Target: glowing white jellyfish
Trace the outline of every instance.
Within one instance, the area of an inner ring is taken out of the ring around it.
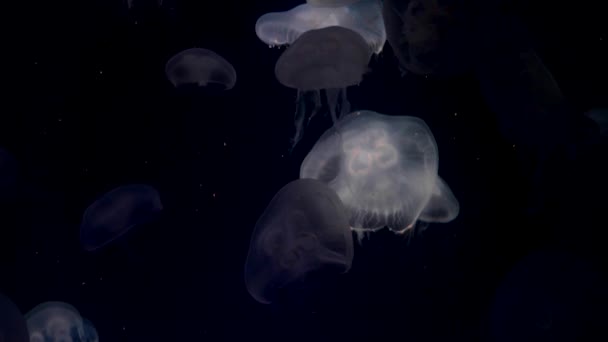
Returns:
[[[272,302],[280,289],[298,281],[302,281],[309,273],[323,269],[329,269],[338,272],[347,272],[350,268],[354,254],[352,238],[345,209],[335,192],[324,184],[314,179],[292,181],[279,190],[257,222],[251,240],[245,266],[245,283],[248,291],[255,300],[266,304]]]
[[[311,1],[315,4],[303,4],[284,12],[276,12],[264,14],[257,20],[255,30],[259,39],[270,46],[287,45],[292,44],[303,34],[311,30],[324,28],[332,26],[339,26],[350,29],[360,34],[371,50],[377,54],[382,51],[386,38],[386,34],[382,17],[382,6],[379,0],[364,0],[360,1],[329,1],[329,5],[323,6],[328,1]],[[337,6],[342,2],[342,6]]]
[[[333,26],[325,28],[309,31],[305,33],[281,55],[275,66],[275,74],[277,79],[281,84],[299,90],[296,102],[295,123],[296,130],[292,143],[292,149],[302,137],[305,118],[309,117],[307,123],[322,109],[321,91],[324,90],[330,114],[334,123],[341,114],[346,114],[351,110],[346,94],[347,87],[360,83],[369,63],[371,52],[359,34],[349,29],[338,26]]]
[[[206,49],[198,48],[192,48],[180,52],[170,58],[165,67],[165,72],[168,79],[175,87],[187,85],[196,85],[200,87],[213,87],[228,90],[234,87],[236,83],[237,74],[233,66],[226,60],[215,52]]]
[[[300,178],[310,178],[319,180],[325,183],[337,193],[347,209],[351,228],[362,238],[364,232],[374,231],[386,227],[395,232],[401,233],[414,226],[417,220],[429,222],[449,222],[459,214],[459,204],[449,187],[438,175],[438,150],[433,135],[422,119],[409,116],[389,116],[370,111],[358,111],[345,116],[321,136],[301,165]]]
[[[66,303],[60,302],[45,302],[35,307],[25,315],[30,336],[30,342],[45,342],[49,341],[56,342],[73,342],[84,341],[84,327],[82,319],[78,311],[72,306]]]
[[[84,212],[80,230],[80,241],[83,248],[88,251],[93,251],[105,246],[124,235],[131,229],[155,219],[163,208],[160,196],[156,189],[148,185],[140,184],[131,184],[118,187],[103,195],[89,206]]]

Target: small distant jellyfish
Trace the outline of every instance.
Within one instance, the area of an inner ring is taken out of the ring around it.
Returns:
[[[334,26],[306,32],[291,46],[282,54],[275,66],[275,74],[278,81],[285,86],[297,89],[297,94],[295,118],[295,134],[292,140],[292,149],[302,137],[306,118],[308,117],[306,124],[318,113],[322,106],[320,91],[324,90],[329,109],[333,122],[350,111],[350,105],[348,101],[346,91],[347,87],[359,84],[362,80],[371,56],[371,51],[360,35],[349,29],[338,26]]]
[[[338,26],[350,29],[361,35],[374,53],[379,54],[382,50],[386,39],[386,35],[382,15],[382,6],[379,0],[364,0],[360,1],[313,1],[313,4],[303,4],[284,12],[276,12],[264,14],[257,20],[255,30],[259,39],[270,46],[292,45],[301,35],[311,30],[320,29],[332,26]],[[331,3],[324,6],[318,3]]]
[[[211,87],[216,89],[225,90],[232,89],[235,85],[237,77],[236,72],[233,66],[221,56],[214,52],[206,49],[198,48],[192,48],[180,52],[170,58],[166,64],[165,71],[168,80],[176,87],[191,85],[195,85],[201,87]]]
[[[0,341],[5,342],[29,342],[30,340],[26,320],[17,307],[11,300],[0,293]]]
[[[150,186],[141,184],[133,184],[115,188],[98,199],[85,210],[80,229],[80,243],[86,251],[94,251],[121,237],[134,227],[147,223],[156,218],[163,208],[159,194],[156,189]]]
[[[45,302],[35,307],[24,316],[26,320],[31,342],[89,342],[84,340],[84,328],[82,319],[78,311],[72,305],[62,302]]]
[[[284,186],[273,198],[257,222],[251,240],[244,271],[246,288],[254,299],[263,304],[271,303],[281,289],[295,282],[303,281],[309,273],[323,269],[343,273],[350,269],[354,253],[352,238],[345,209],[335,192],[321,182],[315,180],[307,179],[293,181]]]
[[[348,211],[350,225],[361,241],[365,233],[375,231],[385,227],[396,233],[402,233],[413,227],[417,220],[429,222],[449,222],[459,214],[459,203],[448,186],[438,175],[438,149],[432,133],[423,120],[409,116],[389,116],[370,111],[358,111],[344,117],[322,135],[301,164],[300,179],[316,179],[325,183],[337,193]]]

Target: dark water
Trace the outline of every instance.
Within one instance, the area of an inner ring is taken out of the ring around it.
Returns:
[[[65,3],[38,1],[9,5],[3,99],[4,106],[0,118],[0,146],[14,155],[17,167],[16,180],[0,201],[0,292],[12,299],[23,314],[46,300],[72,303],[97,328],[101,341],[237,341],[246,339],[278,341],[601,341],[608,302],[605,281],[606,173],[606,147],[600,143],[568,154],[568,147],[551,154],[540,178],[534,176],[536,155],[522,152],[505,136],[504,122],[487,100],[479,75],[472,72],[447,78],[409,74],[402,78],[389,46],[370,66],[371,70],[359,87],[348,88],[352,109],[369,109],[386,114],[419,116],[427,122],[439,146],[439,172],[460,202],[460,216],[449,224],[435,224],[409,239],[381,230],[356,248],[352,271],[342,276],[318,275],[287,290],[271,305],[258,304],[248,295],[243,282],[243,267],[254,223],[278,189],[298,176],[300,163],[321,133],[332,124],[328,117],[311,123],[298,147],[289,155],[296,92],[280,85],[274,78],[274,65],[282,50],[269,48],[258,40],[252,27],[262,13],[292,8],[298,1],[165,1],[160,9],[148,4],[130,12],[120,0]],[[506,2],[503,9],[527,27],[527,44],[535,49],[563,92],[569,112],[579,116],[591,108],[608,106],[606,86],[607,35],[598,3],[559,3],[544,1]],[[78,244],[81,215],[93,199],[117,186],[131,183],[149,183],[161,193],[164,210],[162,216],[130,233],[121,243],[93,253],[85,253]],[[239,75],[235,88],[228,91],[175,90],[165,77],[164,64],[174,53],[195,46],[214,50],[231,62]],[[528,210],[532,188],[543,195],[541,210]],[[525,129],[527,142],[535,131]],[[543,123],[533,122],[541,135]]]

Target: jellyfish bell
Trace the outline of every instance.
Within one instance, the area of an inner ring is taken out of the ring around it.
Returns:
[[[83,326],[83,342],[98,342],[99,338],[98,333],[94,325],[88,319],[84,318],[82,318]]]
[[[30,342],[26,321],[16,305],[7,297],[0,293],[0,341],[5,342]]]
[[[349,224],[361,241],[366,232],[372,232],[387,227],[394,232],[400,233],[412,228],[418,219],[433,222],[448,222],[458,215],[459,205],[446,183],[438,177],[438,151],[433,135],[424,121],[416,117],[404,116],[389,116],[370,111],[358,111],[341,118],[336,124],[322,135],[302,163],[300,171],[300,179],[316,179],[326,184],[335,191],[345,206],[349,216]]]
[[[310,274],[326,271],[333,273],[344,273],[350,269],[353,257],[353,244],[345,209],[337,195],[323,183],[315,180],[295,180],[284,186],[273,198],[257,222],[251,240],[245,266],[245,284],[248,291],[256,301],[267,304],[274,301],[284,288],[294,284],[302,284]]]
[[[382,51],[386,38],[386,34],[382,17],[381,3],[377,0],[364,0],[360,1],[344,1],[344,5],[321,6],[309,4],[303,4],[283,12],[275,12],[264,14],[256,21],[255,31],[259,39],[270,46],[291,45],[303,34],[309,31],[334,26],[339,26],[350,29],[361,35],[363,39],[374,53],[378,54]]]
[[[346,93],[347,87],[360,83],[367,68],[372,52],[360,35],[349,29],[338,26],[333,26],[309,31],[304,34],[280,56],[275,67],[275,74],[278,81],[285,86],[298,90],[296,105],[295,121],[296,131],[292,143],[292,149],[302,137],[306,116],[309,122],[319,111],[322,107],[321,96],[321,90],[325,90],[325,96],[333,122],[337,121],[338,117],[349,112],[350,108]]]
[[[222,57],[216,53],[207,49],[197,48],[192,48],[180,52],[169,59],[165,67],[165,72],[168,79],[175,87],[190,87],[194,86],[198,87],[209,88],[213,91],[232,89],[235,85],[237,76],[234,67]]]
[[[36,306],[25,315],[27,326],[30,336],[30,341],[40,342],[49,341],[83,341],[84,333],[84,328],[82,319],[78,311],[72,305],[62,302],[46,302]]]
[[[90,252],[95,251],[119,239],[133,229],[157,218],[162,211],[163,207],[158,191],[151,186],[142,184],[131,184],[118,187],[103,195],[89,206],[84,212],[80,229],[80,241],[83,249]]]

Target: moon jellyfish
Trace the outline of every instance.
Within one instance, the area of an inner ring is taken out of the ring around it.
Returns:
[[[170,58],[166,64],[165,71],[167,77],[172,84],[176,87],[191,85],[196,85],[200,87],[211,87],[223,90],[228,90],[234,87],[237,76],[234,67],[222,57],[214,52],[206,49],[198,48],[192,48],[180,52]]]
[[[251,240],[244,271],[246,288],[253,298],[259,302],[267,304],[273,301],[279,290],[295,282],[302,281],[311,273],[322,269],[345,273],[350,269],[353,257],[353,244],[345,209],[335,192],[321,182],[314,180],[295,180],[284,186],[273,198],[257,222]]]
[[[26,321],[16,305],[8,298],[0,293],[0,341],[5,342],[30,342]]]
[[[314,4],[303,4],[284,12],[276,12],[264,14],[257,20],[255,30],[259,39],[270,46],[285,45],[293,44],[301,35],[308,31],[333,26],[339,26],[350,29],[360,34],[372,51],[378,54],[382,51],[386,38],[386,34],[382,17],[381,3],[377,0],[363,0],[361,1],[330,1],[335,5],[319,7],[318,3],[326,3],[327,1],[313,1]],[[346,4],[338,6],[342,2]]]
[[[82,318],[83,326],[83,333],[84,331],[83,341],[90,342],[98,342],[99,340],[98,334],[96,329],[94,325],[87,319],[86,318]]]
[[[393,0],[383,0],[383,17],[387,35],[387,40],[399,62],[400,67],[403,73],[408,71],[418,74],[434,74],[449,75],[469,71],[475,63],[475,55],[477,47],[476,34],[479,19],[476,15],[482,11],[464,8],[468,6],[478,6],[477,1],[457,3],[438,0],[413,0],[409,1]]]
[[[608,338],[604,324],[608,318],[605,308],[608,301],[605,290],[607,286],[606,279],[593,264],[568,253],[545,250],[536,252],[525,257],[511,270],[495,293],[489,317],[489,341],[501,342],[554,341],[602,341]]]
[[[115,188],[98,199],[85,210],[80,229],[80,243],[86,251],[94,251],[106,245],[127,233],[130,229],[148,222],[157,217],[163,207],[157,190],[150,186],[141,184],[133,184]]]
[[[306,32],[291,46],[282,54],[275,66],[275,76],[281,84],[298,90],[296,103],[295,122],[296,131],[292,143],[292,149],[302,137],[305,119],[308,115],[308,123],[318,112],[321,108],[321,90],[325,90],[326,99],[333,122],[336,122],[338,117],[350,111],[350,105],[346,96],[346,88],[360,83],[369,62],[371,51],[360,35],[349,29],[337,26],[325,28]]]
[[[29,332],[31,342],[44,342],[48,341],[59,342],[85,342],[84,337],[84,328],[82,319],[76,308],[66,303],[60,302],[45,302],[35,307],[25,315]]]
[[[446,183],[438,175],[438,149],[434,138],[428,126],[419,118],[408,116],[389,116],[370,111],[357,111],[344,117],[322,135],[302,163],[300,173],[302,179],[310,178],[322,181],[335,191],[344,204],[349,214],[349,224],[361,240],[365,232],[375,231],[385,227],[396,233],[402,233],[413,226],[417,220],[429,222],[449,222],[459,214],[459,204]]]

